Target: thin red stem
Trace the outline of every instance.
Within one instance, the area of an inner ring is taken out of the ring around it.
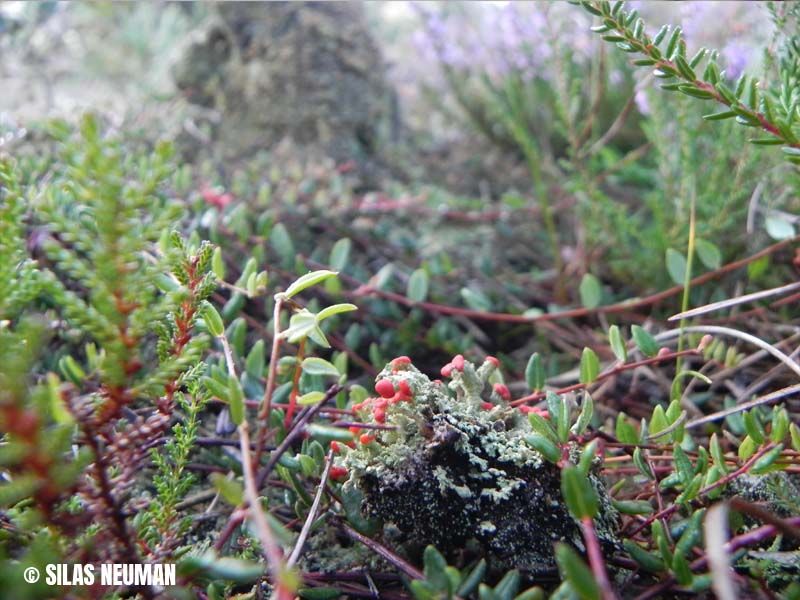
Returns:
[[[582,383],[574,384],[554,391],[557,394],[563,394],[584,389],[599,382],[629,370],[674,359],[680,357],[690,355],[698,355],[699,351],[695,349],[689,349],[675,352],[666,353],[662,355],[630,363],[625,363],[617,366],[599,375],[594,381],[589,384]],[[516,400],[510,403],[511,406],[516,406],[540,400],[546,397],[547,392],[543,391],[539,391]]]
[[[775,443],[770,443],[761,448],[736,470],[729,473],[715,482],[701,489],[697,495],[702,496],[719,487],[725,485],[737,477],[747,472],[755,462],[770,450],[775,447]],[[629,535],[634,536],[657,519],[662,519],[668,517],[678,510],[679,504],[672,504],[672,505],[652,515],[646,519],[635,529]]]
[[[588,517],[581,519],[581,526],[587,552],[589,563],[593,574],[600,588],[603,600],[616,600],[617,597],[612,587],[605,567],[605,563],[596,533],[594,527],[593,520]]]

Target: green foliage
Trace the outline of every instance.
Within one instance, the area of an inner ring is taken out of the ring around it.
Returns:
[[[408,280],[407,295],[413,302],[422,302],[427,298],[429,286],[429,277],[427,272],[423,269],[416,269],[411,275]]]
[[[583,561],[571,547],[564,543],[559,542],[556,546],[556,557],[562,578],[573,593],[583,600],[596,600],[600,598],[600,590],[590,570]]]
[[[562,494],[567,505],[573,516],[577,519],[591,519],[596,516],[598,509],[598,500],[597,495],[588,478],[579,468],[570,466],[562,469],[561,478]]]
[[[11,294],[3,309],[12,320],[2,334],[8,338],[1,348],[14,354],[1,362],[10,370],[3,375],[3,429],[9,433],[9,465],[15,473],[5,492],[25,487],[24,494],[4,494],[3,506],[9,507],[26,497],[31,500],[18,504],[20,525],[34,534],[47,525],[58,544],[67,532],[84,540],[90,558],[102,561],[140,562],[143,558],[133,528],[154,543],[148,558],[170,559],[181,542],[187,526],[175,509],[192,484],[184,472],[196,433],[202,397],[183,398],[182,386],[194,395],[207,340],[193,329],[201,305],[215,288],[210,268],[213,247],[204,243],[190,248],[178,233],[168,233],[180,218],[180,207],[165,197],[164,182],[171,172],[169,145],[159,145],[152,154],[131,155],[123,150],[120,141],[105,135],[96,119],[86,116],[77,136],[61,127],[62,154],[47,177],[28,185],[31,226],[47,226],[41,241],[40,271],[31,272],[31,259],[22,254],[26,233],[21,218],[9,229],[0,262],[0,273],[16,272],[21,284],[11,286],[27,296],[25,306],[19,306],[20,294]],[[156,497],[149,510],[132,520],[128,502],[136,500],[136,474],[149,455],[148,447],[163,436],[178,397],[187,413],[187,423],[175,425],[175,436],[161,453],[154,454]],[[36,353],[44,330],[14,318],[21,309],[48,309],[50,345],[55,348],[55,357]],[[19,219],[21,190],[15,187],[14,178],[4,166],[4,195],[8,194],[7,214]],[[75,531],[68,513],[82,513],[84,526]],[[16,444],[29,445],[31,449],[12,458]],[[67,381],[45,371],[57,364]],[[145,411],[143,417],[131,412],[132,406]]]
[[[12,162],[8,160],[0,160],[0,289],[5,290],[0,299],[0,322],[16,317],[21,309],[39,294],[40,283],[35,264],[28,256],[25,246],[24,224],[25,214],[25,204],[17,173]]]
[[[160,145],[153,154],[136,163],[126,156],[118,141],[103,138],[98,124],[91,116],[83,120],[80,139],[64,141],[64,173],[55,175],[70,178],[61,185],[51,184],[35,191],[36,219],[48,225],[52,232],[41,245],[54,269],[45,279],[45,291],[71,324],[85,332],[101,348],[95,368],[102,383],[121,387],[134,373],[136,383],[130,386],[142,393],[153,394],[198,360],[202,349],[202,338],[184,339],[193,323],[199,304],[213,291],[214,281],[207,273],[213,248],[204,244],[192,256],[178,235],[166,235],[181,214],[178,205],[164,197],[162,185],[171,172],[169,145]],[[139,341],[155,331],[159,337],[158,352],[161,364],[156,370],[140,369]],[[73,287],[87,291],[86,296],[74,292]]]
[[[587,308],[590,309],[596,308],[600,304],[602,297],[602,290],[600,281],[597,277],[587,272],[583,277],[580,284],[579,290],[582,304]]]
[[[631,329],[631,334],[634,342],[638,350],[647,357],[654,357],[660,348],[654,338],[648,332],[638,325],[633,325]]]
[[[439,393],[492,420],[482,439],[519,432],[519,456],[528,457],[554,486],[550,501],[566,522],[584,527],[551,550],[561,576],[553,598],[599,598],[601,563],[622,550],[640,569],[618,560],[619,574],[640,592],[704,592],[714,580],[699,567],[705,509],[734,495],[743,503],[730,521],[730,537],[772,536],[757,524],[765,508],[782,520],[797,516],[796,489],[784,471],[796,466],[800,433],[784,400],[770,410],[750,392],[779,378],[758,378],[765,363],[737,342],[682,336],[680,357],[693,368],[675,367],[668,335],[656,335],[660,318],[675,306],[606,305],[676,284],[742,256],[744,222],[750,206],[771,238],[787,240],[796,230],[790,215],[798,157],[798,39],[791,25],[798,9],[772,9],[778,33],[764,79],[727,80],[715,51],[689,52],[680,29],[666,27],[651,39],[642,20],[619,3],[586,1],[583,7],[601,19],[596,30],[625,53],[606,54],[593,45],[583,61],[564,39],[553,39],[552,65],[528,79],[513,69],[501,78],[444,67],[448,85],[474,128],[528,168],[531,193],[485,198],[463,198],[436,188],[391,187],[374,197],[354,195],[343,173],[323,168],[310,172],[256,159],[235,165],[175,166],[167,143],[144,150],[129,138],[108,133],[90,116],[76,132],[58,122],[50,128],[60,140],[58,158],[0,161],[0,409],[3,518],[0,587],[24,599],[42,590],[17,588],[23,567],[58,562],[179,562],[187,591],[217,599],[247,592],[264,573],[262,532],[254,518],[239,526],[247,502],[242,481],[248,453],[233,449],[252,426],[251,455],[259,507],[279,547],[305,577],[298,595],[311,599],[408,587],[415,598],[527,599],[545,597],[528,572],[475,557],[475,538],[459,541],[462,554],[402,540],[376,518],[369,499],[355,484],[375,475],[362,467],[377,457],[403,470],[420,462],[418,452],[389,452],[380,441],[414,435],[429,453],[444,456],[467,443],[457,409],[431,414],[431,400]],[[729,270],[730,281],[685,291],[686,304],[701,305],[736,285],[781,277],[791,268],[785,252],[748,263],[746,282]],[[440,370],[443,356],[461,353],[486,359],[478,369],[459,355],[441,371],[457,380],[408,393],[394,386],[413,353],[431,374]],[[632,111],[633,75],[627,53],[678,94],[647,93],[649,114]],[[747,583],[769,587],[767,562],[735,554],[728,557]],[[455,471],[437,476],[423,501],[438,502],[445,489],[471,495]],[[209,202],[193,185],[222,177],[231,189],[231,204]],[[767,333],[783,334],[794,313],[790,304],[771,312],[785,322],[760,321]],[[374,580],[354,575],[374,554],[383,556]],[[591,522],[613,522],[610,538],[592,543]],[[695,265],[684,250],[696,206]],[[604,72],[618,68],[623,83],[604,92]],[[495,492],[516,500],[525,493],[503,482]],[[700,117],[699,102],[724,104],[723,110]],[[488,538],[498,516],[487,512],[480,535]],[[481,453],[473,456],[480,477],[491,474]],[[392,359],[372,393],[371,375]],[[592,547],[589,567],[575,550]],[[419,395],[419,409],[410,409],[407,395]],[[532,327],[519,316],[548,318]],[[783,153],[755,148],[777,142]],[[554,209],[568,200],[575,211]]]
[[[424,552],[424,579],[412,580],[409,585],[414,598],[418,600],[448,600],[454,598],[478,597],[482,600],[537,600],[545,597],[541,587],[532,587],[520,593],[521,578],[518,571],[512,570],[508,572],[493,586],[481,582],[486,574],[487,565],[485,560],[480,561],[472,567],[461,570],[448,565],[444,557],[432,546],[427,546]]]
[[[195,477],[187,471],[187,466],[197,438],[199,421],[207,400],[205,393],[198,386],[197,375],[202,369],[196,369],[193,377],[188,378],[188,394],[178,394],[177,403],[185,413],[184,421],[173,426],[172,435],[167,441],[163,449],[153,450],[152,459],[156,471],[152,479],[156,494],[152,502],[145,511],[138,516],[135,525],[140,535],[154,551],[154,555],[168,557],[191,527],[191,519],[180,515],[178,505],[186,496],[196,481]]]
[[[526,383],[531,390],[540,391],[544,388],[545,382],[545,374],[541,356],[537,353],[531,354],[531,356],[527,364],[525,372]]]
[[[617,360],[624,363],[627,359],[627,347],[623,341],[619,327],[617,325],[613,325],[608,329],[608,334],[610,346]]]
[[[654,67],[653,76],[670,82],[660,86],[669,91],[676,91],[700,100],[712,100],[727,107],[727,110],[706,115],[707,120],[735,119],[738,124],[763,130],[770,136],[749,140],[755,143],[784,144],[782,149],[788,160],[800,164],[800,142],[796,129],[800,122],[797,108],[800,97],[797,86],[800,62],[796,36],[786,41],[779,66],[779,85],[763,90],[754,78],[743,75],[730,88],[717,62],[718,53],[701,48],[690,58],[680,27],[664,26],[654,40],[645,31],[645,24],[636,11],[626,11],[624,3],[594,2],[590,0],[582,0],[580,5],[601,18],[602,24],[592,29],[624,52],[643,54],[646,58],[638,60],[636,64]],[[701,76],[697,74],[702,66],[704,70]]]
[[[7,509],[28,498],[47,515],[55,514],[57,502],[73,491],[77,479],[90,457],[84,450],[75,456],[71,452],[74,430],[70,417],[63,419],[65,391],[59,382],[36,383],[33,377],[34,368],[41,355],[48,336],[43,321],[25,317],[14,329],[5,327],[0,330],[0,428],[6,435],[0,454],[0,462],[10,475],[0,485],[0,505]]]
[[[590,384],[597,378],[600,369],[599,360],[596,354],[592,349],[587,347],[583,351],[581,358],[580,369],[580,374],[579,381],[584,384]]]
[[[649,39],[643,20],[623,6],[611,17],[611,5],[583,1],[607,20],[594,29],[627,52],[606,53],[587,40],[577,52],[573,40],[576,35],[555,34],[563,29],[566,15],[554,8],[544,20],[548,22],[547,60],[539,58],[534,42],[508,51],[510,66],[502,70],[475,59],[470,66],[450,64],[449,45],[468,53],[480,38],[467,46],[460,40],[437,38],[436,20],[456,19],[457,11],[432,11],[427,21],[449,94],[437,89],[435,108],[452,117],[446,101],[450,96],[473,128],[503,152],[520,155],[528,164],[532,189],[529,202],[539,204],[551,264],[560,272],[561,260],[557,244],[569,244],[573,232],[588,245],[589,255],[603,257],[585,266],[592,272],[572,289],[572,298],[593,309],[600,300],[600,281],[629,285],[631,293],[682,282],[682,261],[673,253],[686,246],[690,200],[695,197],[701,265],[709,271],[738,256],[745,247],[738,241],[747,219],[748,203],[761,180],[783,159],[777,154],[754,151],[746,142],[753,138],[753,128],[734,123],[735,119],[762,127],[791,153],[796,133],[796,103],[797,39],[789,24],[776,34],[775,70],[761,83],[748,75],[731,86],[739,96],[735,108],[724,113],[731,121],[703,123],[697,99],[686,95],[713,93],[729,85],[715,52],[703,48],[689,58],[681,31],[667,27],[653,53],[630,64],[629,56]],[[635,66],[653,66],[682,97],[671,97],[644,89],[635,92],[636,105],[645,97],[649,107],[638,114],[633,107]],[[776,239],[790,238],[795,227],[785,213],[793,204],[782,200],[783,207],[764,210],[765,231]],[[552,189],[564,189],[575,201],[575,212],[553,211]],[[641,264],[663,264],[666,256],[668,269],[641,269]],[[701,72],[705,64],[713,79],[707,82]],[[618,81],[607,81],[609,71]],[[774,184],[785,191],[785,181]],[[773,198],[788,198],[777,191]]]

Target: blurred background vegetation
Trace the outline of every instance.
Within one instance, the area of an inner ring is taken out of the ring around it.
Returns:
[[[343,271],[341,284],[326,293],[355,300],[365,308],[337,342],[365,367],[379,368],[388,357],[411,352],[436,364],[455,351],[508,355],[518,367],[541,344],[573,361],[592,338],[574,322],[546,321],[539,327],[475,317],[475,313],[497,312],[535,316],[581,306],[589,308],[644,296],[683,282],[691,207],[695,205],[699,254],[691,275],[699,275],[795,233],[797,218],[796,172],[775,153],[745,144],[749,132],[731,122],[706,122],[700,103],[660,91],[654,79],[590,33],[590,16],[568,4],[523,2],[323,4],[79,3],[7,3],[1,6],[0,151],[19,157],[31,182],[49,169],[52,118],[74,121],[85,110],[95,111],[138,152],[165,138],[176,141],[181,165],[174,174],[172,193],[186,204],[185,229],[222,245],[232,273],[241,273],[252,256],[276,284],[312,267],[332,266]],[[638,7],[649,21],[682,24],[688,45],[717,48],[730,80],[747,70],[767,82],[773,77],[779,30],[767,2],[647,2]],[[778,253],[731,277],[692,289],[692,305],[785,281],[792,256]],[[228,323],[242,315],[267,327],[272,304],[226,290]],[[621,324],[665,317],[679,309],[678,295],[619,318]],[[448,315],[414,305],[422,299],[467,311]]]

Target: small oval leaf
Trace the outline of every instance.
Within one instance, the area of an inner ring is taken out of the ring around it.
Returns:
[[[297,398],[297,403],[304,406],[309,405],[317,404],[325,398],[325,393],[318,391],[313,391],[305,394]]]
[[[795,230],[793,224],[781,217],[772,215],[767,217],[765,223],[765,227],[768,234],[775,240],[782,240],[790,238],[795,235]]]
[[[561,480],[561,489],[563,497],[567,507],[574,517],[578,519],[591,518],[595,517],[599,508],[597,493],[588,478],[579,468],[573,466],[569,466],[562,469]]]
[[[413,272],[408,281],[407,290],[407,297],[414,302],[423,302],[427,298],[429,285],[429,277],[427,272],[423,269],[418,269]]]
[[[666,252],[666,264],[667,270],[671,278],[676,284],[681,285],[684,283],[686,274],[687,264],[686,257],[681,253],[669,247]]]
[[[465,287],[460,290],[460,295],[468,307],[473,310],[484,312],[490,311],[492,307],[490,300],[482,293]]]
[[[201,312],[204,321],[210,333],[216,337],[221,337],[224,333],[225,330],[222,318],[214,306],[205,301],[202,307]]]
[[[527,364],[525,372],[526,383],[531,390],[535,391],[539,391],[543,389],[545,384],[545,373],[541,357],[538,353],[534,353],[530,358]]]
[[[348,263],[352,244],[350,238],[342,238],[335,243],[331,251],[329,259],[329,263],[332,268],[337,271],[340,271],[344,269]]]
[[[580,364],[580,383],[587,385],[593,382],[597,377],[599,373],[599,360],[595,352],[590,348],[586,347],[583,351]]]
[[[325,319],[338,314],[358,310],[358,306],[348,303],[343,303],[330,306],[323,309],[315,316],[318,323]]]
[[[627,347],[622,338],[620,330],[616,324],[609,327],[608,335],[611,348],[616,358],[623,363],[627,361]]]
[[[269,236],[270,243],[273,248],[286,264],[290,264],[296,254],[293,242],[287,229],[283,223],[277,223],[272,229]]]
[[[212,270],[216,278],[221,281],[224,281],[225,277],[225,265],[223,260],[221,248],[218,245],[213,252],[212,261]]]
[[[602,297],[602,287],[598,278],[590,273],[586,273],[583,277],[580,284],[579,290],[581,301],[584,307],[588,309],[593,309],[600,305]]]
[[[659,346],[655,339],[646,331],[641,326],[633,325],[631,329],[631,335],[636,346],[646,357],[652,357],[656,355],[659,349]]]
[[[595,578],[590,569],[573,549],[566,542],[558,542],[556,545],[555,555],[559,570],[563,579],[569,582],[571,588],[580,600],[600,600],[600,589]]]
[[[285,298],[290,298],[296,295],[302,291],[323,281],[338,274],[337,272],[328,270],[317,270],[303,275],[290,285],[288,289],[283,294]]]
[[[222,498],[229,504],[233,506],[238,506],[242,504],[244,500],[244,492],[242,484],[235,480],[229,479],[221,473],[215,472],[210,475],[210,479],[213,485],[217,490]]]
[[[341,375],[338,370],[333,364],[326,360],[318,357],[310,357],[303,360],[302,365],[302,370],[310,375],[315,375],[337,377]]]
[[[244,394],[240,381],[232,377],[228,381],[228,397],[230,414],[232,422],[237,425],[241,425],[244,420],[245,414],[245,409]]]
[[[717,269],[721,266],[722,260],[722,254],[718,247],[714,244],[706,240],[699,238],[695,240],[695,249],[700,260],[708,269]]]

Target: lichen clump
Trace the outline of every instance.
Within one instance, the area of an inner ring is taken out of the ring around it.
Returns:
[[[403,357],[394,360],[379,374],[376,386],[378,397],[367,399],[353,408],[366,425],[380,428],[359,430],[358,441],[352,448],[342,449],[337,465],[348,479],[344,486],[363,495],[362,510],[367,517],[381,519],[387,535],[394,530],[404,551],[412,558],[429,543],[453,559],[472,553],[486,558],[492,570],[498,574],[514,567],[529,575],[542,575],[554,571],[553,543],[563,539],[582,551],[583,543],[579,528],[561,499],[559,467],[546,461],[524,439],[532,431],[525,413],[509,405],[510,393],[498,380],[496,359],[489,357],[478,369],[459,355],[441,371],[450,384],[430,380]],[[604,508],[596,526],[602,542],[613,545],[616,517],[601,482],[592,475]]]

